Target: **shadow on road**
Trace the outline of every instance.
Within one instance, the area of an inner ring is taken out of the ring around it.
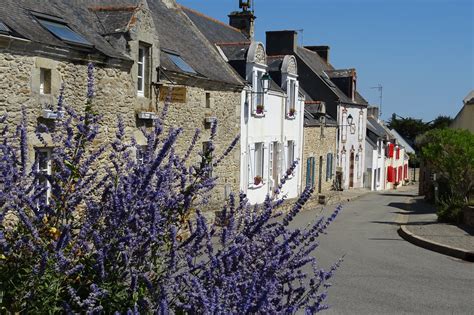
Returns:
[[[411,194],[395,193],[382,193],[379,195],[384,196],[389,196],[406,197],[415,197],[418,195],[416,194]]]
[[[403,224],[406,225],[411,225],[415,226],[420,225],[429,225],[438,224],[436,223],[430,222],[426,222],[420,221],[422,222],[410,222]],[[400,225],[400,223],[393,221],[370,221],[370,223],[384,224],[391,225]]]

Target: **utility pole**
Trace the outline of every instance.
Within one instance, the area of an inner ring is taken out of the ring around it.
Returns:
[[[380,94],[379,95],[379,117],[383,116],[382,115],[382,109],[383,93],[383,86],[380,84],[376,85],[378,86],[372,87],[370,88],[372,89],[376,89],[378,90]]]

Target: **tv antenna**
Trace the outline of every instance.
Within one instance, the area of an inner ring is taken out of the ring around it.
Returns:
[[[370,88],[373,89],[377,89],[379,92],[379,117],[383,116],[382,115],[382,109],[383,93],[383,86],[380,84],[376,85],[378,86],[372,87]]]
[[[239,0],[239,8],[240,8],[245,12],[249,11],[250,8],[252,8],[252,0]]]

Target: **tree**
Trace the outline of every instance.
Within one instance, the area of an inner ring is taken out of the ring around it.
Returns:
[[[446,116],[440,115],[430,123],[430,128],[433,129],[441,129],[448,128],[452,122],[453,120],[450,116]]]
[[[412,117],[404,118],[397,118],[397,114],[393,114],[389,122],[388,121],[388,126],[390,129],[394,129],[405,139],[410,143],[414,143],[417,136],[424,133],[429,130],[429,126],[420,119],[410,118]]]
[[[221,163],[237,144],[237,137],[224,152],[214,159],[203,156],[204,163],[193,163],[189,157],[201,135],[197,130],[186,153],[178,156],[173,147],[182,130],[178,128],[165,133],[163,126],[165,110],[152,131],[143,130],[149,144],[140,163],[131,154],[137,149],[133,139],[128,141],[120,118],[114,140],[94,148],[100,128],[100,117],[93,113],[93,83],[89,87],[86,111],[79,113],[62,104],[62,94],[57,109],[66,113],[56,119],[54,131],[40,125],[36,135],[40,140],[43,133],[49,133],[54,141],[65,145],[53,148],[51,156],[54,172],[47,174],[38,170],[39,158],[29,170],[25,159],[28,155],[26,119],[18,127],[9,125],[5,117],[0,118],[0,309],[7,313],[122,313],[185,313],[196,314],[219,313],[294,313],[298,311],[313,313],[325,308],[326,289],[339,261],[324,271],[314,256],[318,236],[325,232],[340,210],[339,206],[329,218],[318,218],[303,229],[290,228],[290,224],[313,192],[308,187],[287,213],[279,210],[286,200],[268,198],[262,206],[249,206],[245,195],[231,195],[228,202],[222,206],[218,222],[208,222],[201,212],[206,196],[213,191],[216,179],[209,177],[209,169]],[[217,125],[213,124],[208,152],[213,153]],[[276,190],[277,194],[290,175],[283,177]],[[89,82],[93,82],[90,65]],[[294,162],[288,174],[297,166]],[[50,188],[49,198],[43,198]]]
[[[474,135],[466,130],[442,129],[435,129],[425,134],[420,140],[422,147],[421,152],[422,158],[426,163],[437,175],[438,181],[445,182],[447,191],[443,192],[445,197],[457,202],[460,201],[464,203],[468,201],[470,193],[473,189],[474,181]]]

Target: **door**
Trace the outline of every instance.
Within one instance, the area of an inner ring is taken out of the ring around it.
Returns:
[[[354,186],[354,161],[355,159],[354,152],[351,152],[350,157],[349,175],[349,188],[353,188]]]

